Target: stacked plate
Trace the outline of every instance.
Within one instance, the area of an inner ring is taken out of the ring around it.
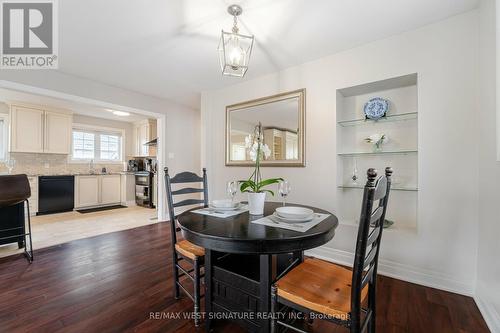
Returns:
[[[233,211],[238,209],[241,205],[241,203],[236,201],[232,201],[231,199],[224,199],[220,200],[213,200],[210,205],[210,207],[219,211]]]
[[[273,216],[280,221],[288,223],[300,223],[307,222],[311,221],[314,217],[314,211],[310,209],[302,207],[286,206],[284,207],[280,207],[275,210]]]

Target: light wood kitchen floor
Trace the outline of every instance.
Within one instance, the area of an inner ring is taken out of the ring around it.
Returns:
[[[138,227],[150,224],[156,223],[158,219],[152,219],[156,214],[156,210],[136,206],[132,207],[82,214],[75,211],[71,212],[39,216],[34,216],[31,218],[33,239],[33,247],[35,250],[71,241]],[[17,243],[0,247],[0,257],[3,257],[22,252],[22,250],[18,250]]]

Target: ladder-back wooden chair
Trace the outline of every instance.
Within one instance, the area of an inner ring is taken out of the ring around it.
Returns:
[[[180,298],[180,289],[184,292],[193,300],[194,306],[194,315],[195,326],[199,326],[200,316],[200,281],[201,277],[200,273],[200,269],[204,262],[204,257],[205,253],[204,248],[198,246],[186,240],[177,240],[177,233],[181,230],[177,225],[177,217],[175,213],[175,208],[186,206],[201,205],[208,208],[208,190],[206,169],[203,167],[203,176],[201,177],[191,172],[183,172],[178,174],[171,178],[166,167],[165,170],[165,180],[169,213],[171,226],[173,266],[174,290],[176,299]],[[174,196],[192,194],[194,193],[203,193],[203,199],[185,199],[174,203]],[[189,293],[179,280],[183,275],[187,276],[193,283],[193,294]],[[202,188],[187,187],[172,190],[172,184],[188,184],[191,183],[202,183]],[[192,265],[193,269],[186,269],[179,265],[179,261],[185,261]]]
[[[351,332],[364,332],[367,328],[370,333],[375,333],[376,295],[376,285],[377,269],[380,244],[390,191],[392,170],[389,166],[385,171],[385,175],[377,179],[377,173],[374,168],[367,171],[368,180],[365,186],[356,245],[354,265],[352,270],[343,267],[329,262],[313,258],[307,259],[292,270],[274,284],[271,289],[272,304],[272,312],[277,313],[283,310],[292,309],[307,314],[311,317],[326,319],[349,328]],[[306,332],[291,321],[282,320],[283,316],[275,316],[271,325],[272,332],[276,332],[281,326],[300,332]]]

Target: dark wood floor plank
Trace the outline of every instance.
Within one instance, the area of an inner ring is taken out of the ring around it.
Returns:
[[[188,313],[192,311],[192,302],[187,298],[173,300],[171,247],[168,223],[159,223],[138,228],[75,241],[35,251],[35,263],[29,266],[23,257],[17,255],[0,259],[0,332],[180,332],[204,332],[204,327],[195,328],[190,318],[170,319],[152,319],[150,314]],[[377,287],[377,331],[383,333],[400,332],[489,332],[472,298],[420,286],[379,275]],[[335,326],[327,322],[315,320],[312,327],[315,332],[331,332],[336,333],[349,332],[346,328]],[[225,322],[216,322],[215,332],[245,332],[234,324]]]

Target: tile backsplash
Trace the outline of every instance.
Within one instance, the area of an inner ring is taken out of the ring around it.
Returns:
[[[85,173],[89,171],[89,163],[68,163],[68,155],[50,154],[16,153],[11,153],[10,158],[14,159],[16,163],[12,173],[14,174],[43,175],[65,174],[80,173]],[[108,172],[119,172],[123,170],[123,164],[102,164],[94,163],[94,169],[99,172],[105,166]],[[8,171],[4,164],[0,162],[0,173],[4,173]]]

